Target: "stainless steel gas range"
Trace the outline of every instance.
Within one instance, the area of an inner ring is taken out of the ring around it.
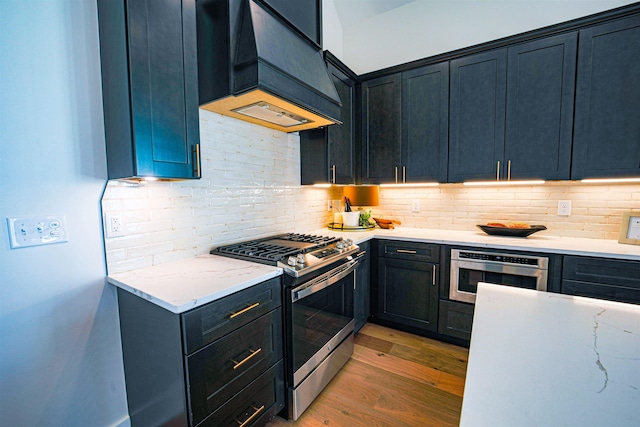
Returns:
[[[283,291],[286,379],[288,394],[288,417],[294,420],[298,418],[350,358],[353,352],[353,336],[354,320],[353,301],[358,248],[352,241],[333,237],[298,234],[283,234],[219,247],[211,251],[213,254],[278,266],[284,269]]]

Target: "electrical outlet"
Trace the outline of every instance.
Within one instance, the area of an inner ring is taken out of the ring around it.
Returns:
[[[121,214],[108,214],[105,219],[105,223],[106,237],[109,238],[124,236],[124,226]]]
[[[414,213],[420,212],[420,200],[418,199],[414,199],[412,203],[412,212],[416,212]]]
[[[571,201],[569,200],[559,200],[558,202],[558,206],[557,215],[560,216],[570,216],[571,214]]]
[[[328,200],[328,211],[330,211],[334,210],[339,212],[340,210],[341,212],[341,201],[339,200]]]

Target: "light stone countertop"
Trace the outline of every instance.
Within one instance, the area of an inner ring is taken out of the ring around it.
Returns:
[[[464,427],[485,426],[640,426],[640,306],[601,300],[548,293],[505,286],[480,283],[478,287],[460,425]]]
[[[281,268],[213,255],[203,255],[197,257],[158,265],[123,273],[119,273],[108,276],[107,281],[114,285],[150,301],[174,313],[181,313],[283,274]]]
[[[108,276],[108,282],[154,303],[174,313],[181,313],[241,290],[282,274],[282,269],[275,267],[212,255],[203,255],[191,259],[187,259]],[[377,229],[360,232],[338,232],[327,228],[310,231],[306,234],[344,237],[352,239],[356,244],[376,238],[487,248],[499,250],[516,250],[613,258],[640,261],[640,246],[619,244],[617,241],[546,236],[542,232],[523,238],[489,236],[480,231],[475,232],[412,228],[399,226],[393,230]]]
[[[613,258],[640,261],[640,246],[636,245],[621,244],[613,240],[560,237],[544,235],[545,231],[538,232],[526,238],[494,236],[490,236],[479,230],[475,231],[456,231],[448,230],[415,228],[396,226],[396,229],[373,229],[368,231],[348,232],[342,232],[331,230],[327,228],[315,230],[309,233],[322,235],[343,237],[352,239],[356,244],[365,241],[375,238],[422,242],[483,248],[553,253],[565,255],[574,255]]]

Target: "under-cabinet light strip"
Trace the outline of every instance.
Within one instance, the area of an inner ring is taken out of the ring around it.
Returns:
[[[463,185],[468,186],[503,186],[524,185],[537,185],[546,183],[544,180],[516,180],[514,181],[481,181],[463,182]]]
[[[617,183],[640,183],[640,178],[613,178],[609,179],[583,179],[579,182],[584,183],[596,184]]]
[[[441,183],[434,182],[432,183],[429,182],[425,183],[409,183],[387,184],[381,184],[378,186],[383,187],[399,188],[412,187],[433,187],[441,185],[439,184]]]

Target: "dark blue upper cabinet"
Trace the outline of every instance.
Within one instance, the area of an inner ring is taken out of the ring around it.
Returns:
[[[636,16],[611,22],[581,30],[579,43],[572,172],[571,179],[623,177],[640,177],[640,16]]]
[[[355,107],[355,95],[357,75],[329,52],[324,51],[325,59],[330,76],[342,103],[341,116],[343,124],[337,124],[318,129],[300,131],[301,179],[301,185],[326,183],[339,184],[356,184]]]
[[[98,0],[98,9],[108,174],[109,179],[154,177],[172,179],[200,178],[199,157],[199,132],[195,0],[176,1],[162,0],[150,2],[142,0]]]
[[[438,64],[422,67],[402,73],[402,168],[403,182],[446,182],[447,178],[449,82],[449,62],[443,62]]]
[[[496,179],[502,161],[504,149],[505,103],[507,55],[507,48],[501,48],[450,61],[450,119],[448,182],[458,182],[472,180],[485,180]]]
[[[577,40],[577,33],[573,32],[517,45],[508,49],[507,95],[506,114],[506,133],[502,177],[514,179],[536,179],[559,180],[570,178],[571,153]]]
[[[390,75],[366,81],[361,84],[362,126],[362,183],[373,184],[401,182],[401,82],[401,72]]]

